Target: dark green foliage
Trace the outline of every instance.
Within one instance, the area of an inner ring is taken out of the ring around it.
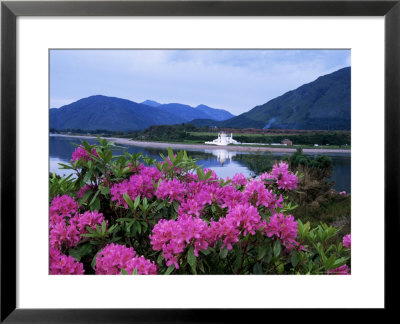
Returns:
[[[297,190],[290,192],[288,196],[290,201],[294,201],[299,205],[292,212],[296,219],[300,219],[304,222],[309,221],[314,227],[323,222],[336,227],[342,226],[340,234],[346,234],[350,232],[350,227],[351,199],[349,195],[341,195],[333,189],[333,182],[327,180],[332,176],[333,168],[333,164],[330,157],[323,155],[318,155],[313,158],[303,153],[302,149],[298,147],[297,151],[287,158],[290,167],[293,172],[297,172],[300,176]],[[249,154],[243,155],[242,160],[245,161],[246,165],[255,175],[259,175],[265,172],[269,172],[273,164],[277,162],[272,155]],[[338,242],[341,240],[339,236]]]

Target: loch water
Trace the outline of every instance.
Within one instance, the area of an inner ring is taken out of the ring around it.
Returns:
[[[247,177],[254,176],[251,160],[255,155],[250,152],[234,151],[217,148],[218,149],[187,150],[188,155],[199,160],[197,164],[205,168],[214,170],[218,176],[223,178],[232,177],[237,173],[242,173]],[[61,175],[67,175],[72,171],[61,169],[60,163],[68,164],[76,147],[71,143],[80,144],[81,139],[72,137],[50,136],[49,143],[49,171]],[[333,160],[333,173],[330,180],[334,182],[333,188],[339,191],[351,192],[351,153],[306,153],[311,156],[320,155],[327,155]],[[162,160],[160,153],[167,155],[167,150],[160,148],[138,147],[127,145],[117,145],[122,147],[121,151],[116,151],[116,154],[120,154],[124,151],[131,153],[141,153],[157,160]],[[272,153],[262,152],[257,154],[258,158],[261,158],[268,162],[278,161],[293,153]],[[86,141],[92,145],[97,142],[94,138]]]

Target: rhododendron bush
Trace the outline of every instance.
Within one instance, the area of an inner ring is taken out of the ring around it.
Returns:
[[[339,229],[322,224],[314,228],[293,216],[297,204],[287,198],[287,192],[297,189],[298,175],[292,173],[285,162],[276,163],[270,171],[257,178],[248,179],[239,173],[230,179],[220,179],[213,170],[201,169],[184,151],[174,154],[171,149],[161,162],[136,154],[116,155],[112,152],[118,148],[111,142],[99,138],[99,145],[90,145],[83,141],[73,154],[69,164],[62,164],[63,168],[73,170],[75,175],[64,178],[53,175],[50,179],[49,236],[49,274],[56,274],[214,274],[349,274],[351,238],[348,233],[339,244],[335,244]]]

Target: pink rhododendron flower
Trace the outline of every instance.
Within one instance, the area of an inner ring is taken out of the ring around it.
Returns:
[[[339,195],[346,195],[346,191],[341,191],[340,193],[339,191]]]
[[[282,244],[287,248],[290,249],[295,245],[297,245],[295,239],[297,236],[297,230],[298,226],[297,222],[292,215],[286,217],[281,213],[275,213],[270,219],[268,224],[267,222],[264,231],[268,237],[276,236],[281,239]]]
[[[144,256],[140,256],[142,257],[135,257],[128,261],[125,268],[128,274],[132,274],[135,268],[136,270],[137,268],[137,273],[140,275],[156,275],[158,269],[157,265],[153,262],[149,260],[144,258]]]
[[[278,189],[291,190],[297,188],[298,180],[297,176],[289,171],[288,166],[288,164],[284,162],[280,162],[278,166],[276,163],[273,167],[270,175],[276,180],[278,187]]]
[[[351,248],[351,234],[348,234],[344,236],[343,239],[343,246],[349,249]]]
[[[59,222],[61,223],[56,224],[50,229],[50,233],[49,237],[50,247],[59,248],[63,247],[70,248],[76,245],[80,240],[80,233],[75,225],[68,226],[64,221]]]
[[[198,256],[198,251],[207,249],[208,245],[208,227],[207,223],[199,218],[186,215],[182,215],[176,220],[169,220],[161,219],[154,227],[151,235],[150,236],[152,248],[156,251],[163,251],[162,254],[166,261],[167,267],[173,264],[177,270],[179,267],[177,255],[183,252],[187,245],[194,245],[194,252],[195,256]]]
[[[71,275],[69,274],[77,275],[84,274],[83,264],[76,261],[73,257],[64,255],[58,250],[54,248],[50,247],[49,260],[49,271],[51,275]]]
[[[78,207],[78,205],[76,201],[71,197],[67,195],[60,196],[58,195],[54,197],[51,203],[49,211],[50,217],[50,227],[63,221],[65,217],[69,217],[77,211]]]
[[[232,249],[232,245],[239,241],[239,237],[242,231],[244,236],[248,233],[254,235],[257,230],[261,229],[263,225],[261,221],[261,217],[255,207],[247,204],[242,205],[236,205],[235,207],[231,208],[226,217],[222,217],[216,222],[211,220],[211,227],[209,231],[210,235],[210,245],[213,244],[220,239],[222,239],[222,247],[227,247],[229,251]]]
[[[222,217],[216,222],[211,219],[210,226],[210,245],[214,245],[218,240],[222,239],[222,247],[227,247],[228,251],[232,249],[233,245],[239,241],[240,231],[237,226],[236,226],[231,222],[224,217]]]
[[[234,175],[232,179],[232,184],[235,186],[239,185],[244,186],[246,185],[248,181],[246,177],[242,174],[238,174],[238,173]]]
[[[115,184],[110,188],[111,198],[112,201],[116,201],[118,205],[123,205],[126,209],[128,206],[122,194],[126,193],[131,199],[131,200],[135,200],[137,196],[141,196],[143,198],[147,198],[149,199],[153,197],[155,193],[155,189],[153,184],[153,180],[157,183],[161,177],[161,173],[154,167],[145,167],[141,169],[140,174],[135,174],[130,177],[129,181],[125,180],[120,183]]]
[[[95,268],[96,274],[103,274],[116,275],[121,273],[121,269],[126,269],[128,262],[132,260],[136,256],[136,252],[134,251],[132,247],[128,247],[121,245],[112,243],[105,246],[106,247],[97,254]]]
[[[159,199],[165,199],[169,198],[169,199],[171,203],[175,200],[182,202],[186,191],[185,184],[177,179],[172,179],[174,180],[163,180],[158,187],[155,194]]]
[[[87,233],[86,226],[88,226],[95,230],[97,225],[101,226],[104,219],[103,214],[98,212],[96,209],[95,211],[91,212],[92,211],[87,211],[82,214],[77,214],[72,218],[70,220],[70,224],[76,226],[80,233],[80,234]],[[106,222],[105,220],[106,224],[108,224],[107,220]]]
[[[344,275],[350,275],[350,270],[348,266],[347,265],[343,265],[343,266],[330,270],[327,271],[327,274],[331,274]]]
[[[72,156],[72,161],[78,161],[82,159],[83,159],[86,161],[93,160],[89,154],[83,146],[82,145],[78,147],[77,147],[73,153]],[[95,148],[92,148],[91,150],[91,154],[97,157],[98,157],[98,154]]]
[[[245,196],[242,191],[238,190],[235,188],[231,186],[225,186],[220,189],[220,194],[222,202],[221,205],[222,208],[228,207],[230,209],[235,207],[238,205],[245,203],[247,204],[249,198]]]
[[[267,208],[273,209],[278,207],[281,208],[283,199],[281,195],[278,199],[276,194],[271,190],[266,189],[264,184],[262,181],[254,179],[248,182],[243,192],[244,197],[245,196],[249,203],[253,204],[256,206],[263,205]]]

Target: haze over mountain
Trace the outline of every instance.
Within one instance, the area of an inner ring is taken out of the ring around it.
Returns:
[[[249,111],[225,121],[215,124],[224,127],[251,128],[278,129],[333,130],[350,130],[351,122],[350,116],[351,100],[351,68],[347,67],[334,72],[320,77],[311,83],[305,84],[294,90],[288,92],[262,105],[255,107]],[[204,121],[197,121],[200,123],[204,125]],[[194,120],[194,125],[198,122]]]
[[[158,125],[165,124],[170,125],[178,123],[187,122],[197,118],[209,118],[219,121],[235,116],[224,110],[211,108],[203,105],[195,108],[187,105],[179,104],[161,104],[151,100],[147,100],[142,103],[138,103],[128,100],[119,98],[97,95],[81,99],[75,102],[57,109],[55,108],[50,109],[50,128],[58,130],[74,129],[89,130],[94,130],[98,129],[114,131],[130,131],[144,129],[152,125]]]

